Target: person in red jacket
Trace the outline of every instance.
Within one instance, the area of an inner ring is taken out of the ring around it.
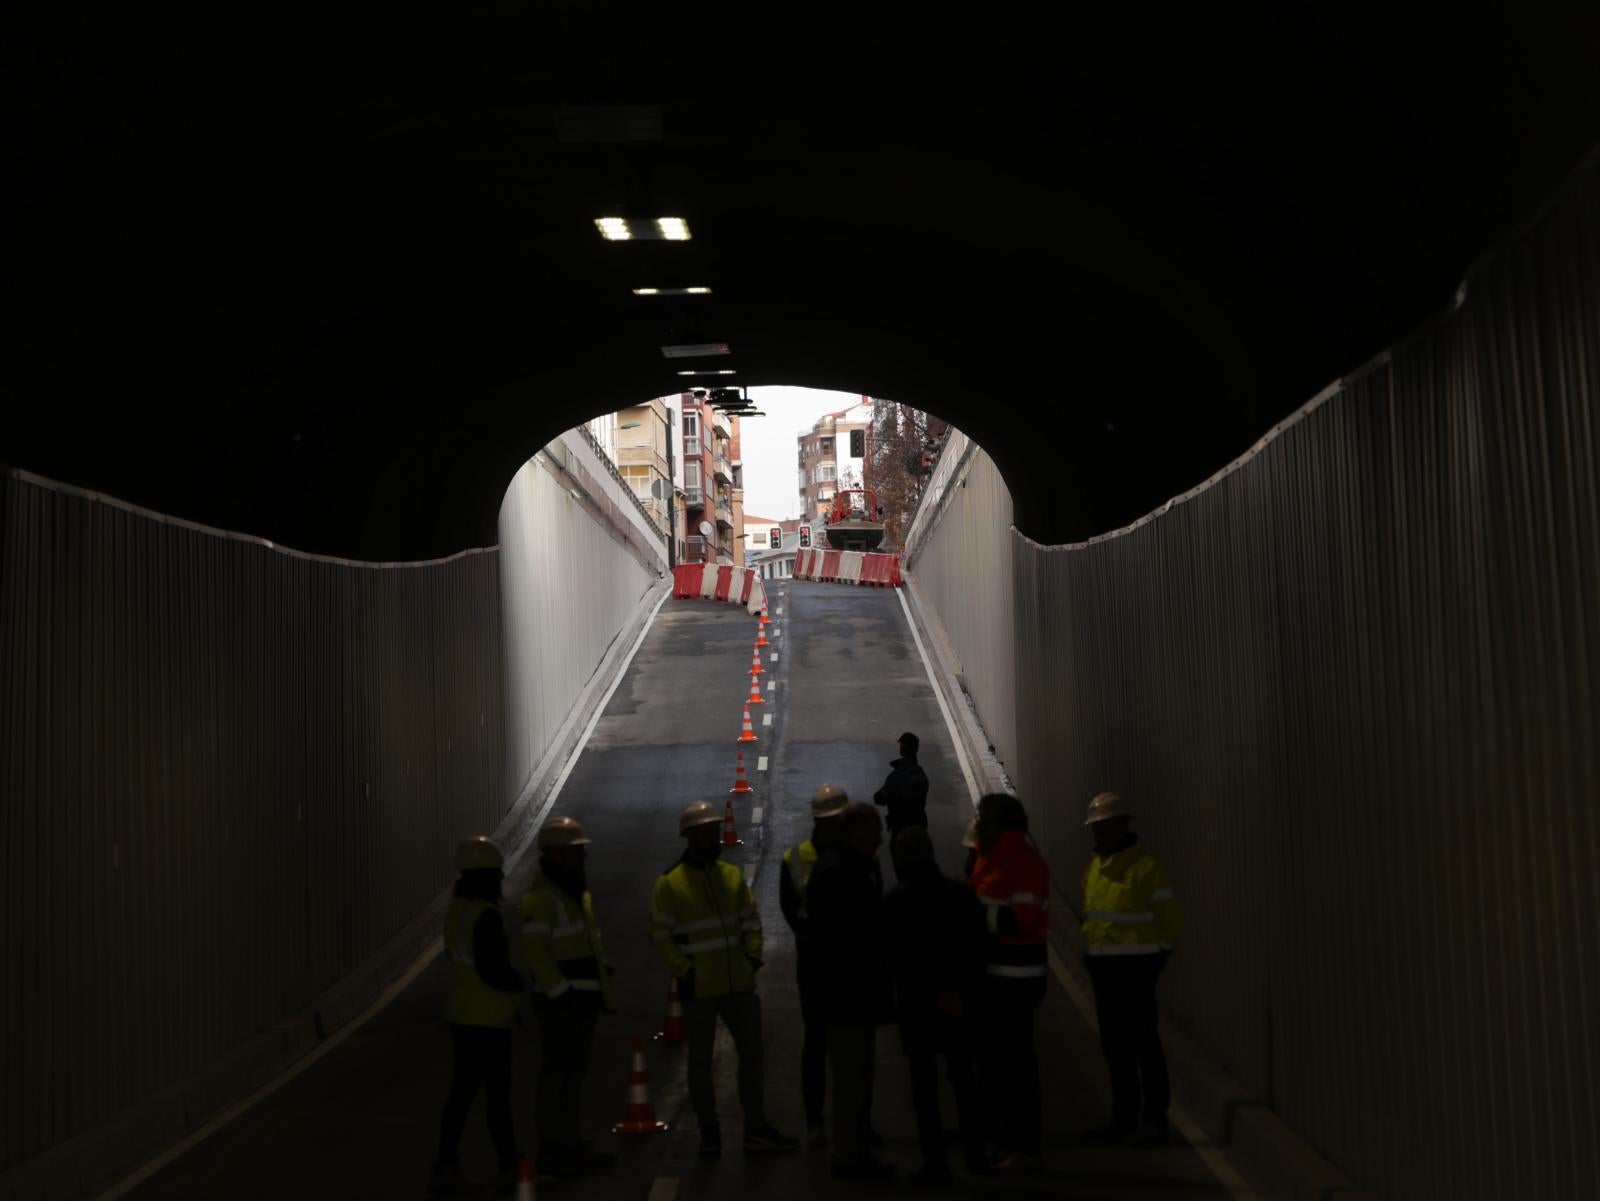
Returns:
[[[1041,1097],[1038,1061],[1034,1043],[1034,1012],[1046,994],[1049,868],[1028,837],[1028,819],[1021,801],[1008,794],[988,794],[979,799],[977,814],[977,856],[969,883],[982,905],[989,938],[981,1007],[980,1075],[997,1151],[993,1171],[1025,1174],[1041,1170]]]

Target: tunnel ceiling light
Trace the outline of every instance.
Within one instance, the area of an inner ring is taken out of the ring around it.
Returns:
[[[595,224],[602,237],[609,241],[624,241],[628,240],[649,241],[657,240],[674,241],[688,241],[692,236],[685,220],[679,217],[664,217],[652,219],[625,218],[618,216],[606,216],[595,219]]]
[[[733,352],[727,343],[712,343],[710,344],[683,344],[663,346],[660,349],[664,356],[670,359],[718,356],[729,355]]]
[[[671,296],[694,295],[710,295],[712,291],[710,287],[696,286],[692,287],[669,287],[661,288],[653,287],[633,288],[632,293],[636,296]]]
[[[733,369],[722,369],[720,370],[681,370],[676,373],[680,376],[730,376],[738,373]]]

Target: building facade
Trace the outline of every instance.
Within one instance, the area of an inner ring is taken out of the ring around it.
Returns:
[[[665,540],[670,533],[668,496],[673,475],[668,455],[672,432],[671,416],[663,398],[621,410],[612,415],[614,459],[619,472],[630,487]]]
[[[867,487],[874,407],[871,397],[863,396],[858,404],[819,418],[812,428],[797,436],[798,486],[801,514],[813,518],[830,510],[836,490]]]
[[[681,433],[686,519],[686,547],[683,562],[712,562],[735,565],[744,559],[739,518],[742,514],[742,469],[734,467],[734,438],[738,420],[714,409],[709,403],[689,392],[680,397],[683,415]],[[737,491],[740,504],[736,515],[734,500]]]

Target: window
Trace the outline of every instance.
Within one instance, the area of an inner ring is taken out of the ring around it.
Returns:
[[[690,412],[685,412],[683,416],[683,432],[686,439],[690,437],[697,437],[699,433],[699,418],[697,414]]]
[[[831,463],[823,463],[818,465],[814,470],[814,478],[816,482],[834,481],[836,471],[835,464]]]
[[[684,440],[684,451],[686,459],[698,458],[701,454],[701,445],[700,438],[696,435],[692,436],[686,436]]]
[[[832,437],[820,438],[820,448],[823,453],[831,453],[834,448],[834,441]]]
[[[687,488],[698,490],[702,485],[702,464],[696,461],[690,461],[685,464],[685,484]]]

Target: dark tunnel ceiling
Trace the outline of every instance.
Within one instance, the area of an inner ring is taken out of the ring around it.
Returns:
[[[895,397],[952,419],[993,453],[1013,491],[1020,528],[1046,543],[1080,538],[1124,523],[1211,473],[1317,390],[1441,310],[1468,266],[1539,206],[1600,135],[1597,9],[1578,5],[1560,19],[1277,7],[1161,18],[1138,6],[985,19],[982,10],[782,8],[635,10],[587,6],[454,5],[425,13],[223,8],[193,19],[49,4],[9,13],[5,462],[185,517],[315,551],[368,558],[422,558],[493,541],[499,497],[518,464],[563,427],[679,385],[661,344],[726,340],[741,383],[805,384]],[[603,104],[658,107],[662,140],[629,144],[561,141],[556,111]],[[685,216],[695,236],[688,244],[604,244],[591,221],[611,213]],[[713,298],[637,300],[631,286],[708,283]]]

